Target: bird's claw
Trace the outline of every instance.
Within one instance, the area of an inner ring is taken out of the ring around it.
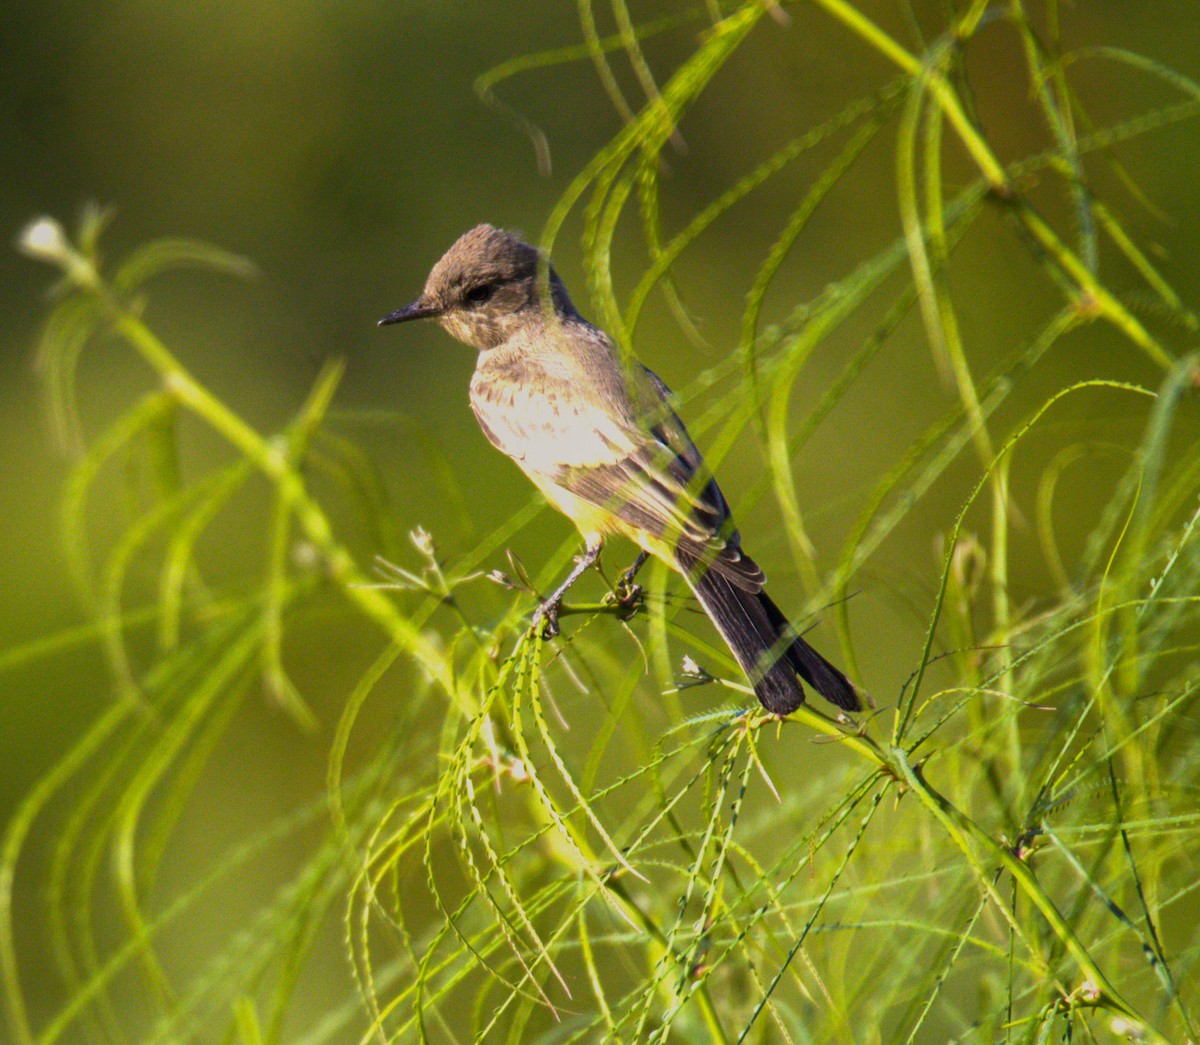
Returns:
[[[561,603],[557,601],[546,601],[539,605],[532,616],[531,629],[535,633],[539,631],[543,639],[551,639],[559,634],[558,616]]]
[[[642,604],[644,595],[644,591],[641,585],[634,583],[629,579],[622,576],[611,591],[605,595],[603,601],[607,604],[616,606],[619,611],[618,615],[620,619],[627,620],[633,617]]]

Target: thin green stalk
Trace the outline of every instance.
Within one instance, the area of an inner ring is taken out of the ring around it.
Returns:
[[[823,8],[890,60],[915,79],[927,78],[930,92],[993,190],[1005,196],[1010,192],[1007,173],[994,155],[986,140],[969,120],[952,86],[942,73],[909,52],[847,0],[813,0],[817,5]],[[951,32],[952,37],[968,37],[986,8],[986,3],[977,0]]]
[[[279,488],[281,498],[295,506],[296,517],[305,536],[321,553],[330,577],[339,583],[347,598],[398,640],[431,673],[450,699],[465,701],[446,659],[381,592],[368,585],[349,552],[334,539],[332,528],[323,510],[308,495],[302,477],[289,465],[286,449],[277,441],[266,440],[193,377],[142,320],[101,287],[97,290],[112,318],[116,329],[160,376],[167,391],[222,435]]]
[[[926,781],[920,768],[910,765],[906,752],[901,747],[892,747],[891,753],[904,780],[925,807],[929,810],[976,868],[982,884],[1002,910],[1006,907],[991,883],[983,863],[976,854],[976,846],[986,854],[988,863],[998,864],[1010,874],[1022,893],[1040,912],[1057,940],[1067,949],[1094,990],[1088,990],[1090,1004],[1123,1017],[1138,1026],[1146,1041],[1159,1045],[1169,1045],[1168,1041],[1130,1005],[1108,979],[1058,910],[1030,868],[1008,847],[995,840],[974,821],[959,810]]]

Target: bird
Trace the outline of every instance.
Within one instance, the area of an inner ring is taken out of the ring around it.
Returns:
[[[859,692],[843,673],[809,645],[765,591],[765,573],[744,550],[728,504],[677,413],[677,401],[664,382],[579,313],[557,273],[538,249],[508,231],[483,223],[463,234],[434,265],[418,298],[378,320],[380,326],[429,318],[478,353],[470,388],[470,405],[486,438],[519,466],[552,505],[576,524],[586,548],[565,580],[535,611],[534,623],[553,636],[562,599],[573,582],[597,562],[606,538],[621,534],[642,550],[621,581],[629,585],[649,554],[681,574],[749,679],[759,703],[772,715],[785,717],[805,703],[803,682],[844,712],[862,710]]]

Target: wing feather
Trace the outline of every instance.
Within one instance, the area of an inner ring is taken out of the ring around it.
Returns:
[[[627,385],[591,384],[579,377],[612,374],[612,366],[588,365],[560,373],[545,360],[523,356],[482,358],[471,387],[471,405],[488,440],[518,463],[541,488],[558,487],[604,512],[615,521],[613,528],[637,540],[645,534],[658,546],[685,553],[675,557],[716,570],[744,591],[760,591],[765,578],[758,566],[740,551],[740,540],[722,493],[675,411],[669,390],[653,373],[638,366]],[[611,346],[598,340],[589,350],[611,352]]]

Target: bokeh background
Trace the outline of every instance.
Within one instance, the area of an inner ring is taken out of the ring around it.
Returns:
[[[6,5],[0,24],[0,231],[11,241],[32,217],[50,213],[70,225],[88,200],[116,208],[103,251],[115,258],[148,239],[175,234],[208,240],[253,260],[260,274],[245,283],[211,275],[175,274],[155,285],[148,318],[193,372],[263,432],[276,430],[297,408],[326,358],[348,361],[332,424],[371,452],[391,494],[397,535],[422,524],[451,558],[531,501],[526,480],[485,444],[465,403],[471,356],[434,328],[377,331],[374,320],[416,294],[430,265],[463,230],[483,220],[538,235],[562,190],[622,123],[587,60],[523,70],[496,86],[497,95],[544,131],[552,166],[540,171],[533,143],[507,115],[483,103],[472,86],[479,75],[515,57],[580,43],[576,5],[550,2],[199,2],[50,0]],[[662,175],[664,226],[674,230],[777,146],[894,75],[890,68],[816,8],[787,4],[787,23],[767,18],[684,122]],[[33,358],[51,275],[8,248],[0,251],[0,576],[0,650],[64,632],[86,620],[66,578],[57,518],[71,454],[52,439]],[[178,871],[321,792],[328,733],[371,641],[330,624],[319,645],[295,651],[294,669],[323,726],[307,737],[266,702],[251,702],[182,825],[168,867]],[[954,398],[939,380],[915,314],[813,438],[798,462],[814,544],[826,567],[871,484]],[[657,297],[634,337],[638,354],[676,388],[736,344],[742,304],[761,259],[828,152],[817,151],[719,221],[681,260],[675,280],[701,339],[686,334]],[[978,471],[967,453],[911,514],[870,572],[851,614],[862,677],[873,692],[893,695],[911,669],[937,571],[937,543]],[[92,643],[0,675],[0,823],[112,695],[103,660]],[[1094,175],[1186,302],[1200,299],[1196,194],[1200,130],[1186,123],[1114,151],[1146,200],[1122,187],[1116,169],[1097,163]],[[766,306],[769,322],[898,236],[892,129],[887,129],[817,213]],[[985,371],[1060,303],[998,214],[964,245],[955,276],[964,339],[974,365]],[[1116,44],[1190,75],[1200,72],[1194,3],[1110,0],[1063,7],[1066,45]],[[1017,42],[997,26],[971,52],[981,120],[1005,160],[1039,153],[1050,141],[1029,96]],[[1064,339],[1003,412],[1009,422],[1079,375],[1156,383],[1162,374],[1109,331],[1095,325]],[[1062,434],[1131,442],[1146,416],[1121,396],[1099,394],[1065,406],[1013,466],[1016,504],[1028,511],[1039,468]],[[83,429],[93,436],[150,381],[123,347],[102,343],[84,357],[77,385]],[[1097,63],[1076,81],[1098,121],[1111,122],[1177,97],[1163,84]],[[770,503],[763,499],[740,510],[744,539],[772,574],[778,600],[793,607],[801,598]],[[233,579],[259,561],[262,511],[249,503],[207,552],[214,575]],[[1107,493],[1102,470],[1078,475],[1059,525],[1064,548],[1079,547]],[[270,865],[230,889],[222,916],[192,928],[196,948],[223,938],[272,883]],[[798,385],[799,407],[811,406],[870,324],[864,320],[821,348]],[[1034,604],[1050,583],[1030,533],[1014,534],[1014,602]],[[546,512],[509,542],[527,563],[540,565],[571,531]],[[913,23],[939,24],[941,3],[864,5],[886,28],[911,41]],[[618,297],[631,289],[647,263],[634,220],[619,235],[613,265]],[[733,504],[753,487],[760,464],[750,443],[736,446],[717,471]],[[581,272],[577,217],[568,222],[554,257],[585,315],[592,311]],[[691,49],[694,23],[645,42],[651,66],[665,76]],[[1069,231],[1070,205],[1059,187],[1038,200]],[[185,467],[220,457],[221,446],[197,438]],[[316,982],[308,1001],[318,1012],[345,984]],[[346,534],[363,563],[379,548],[368,532]],[[639,23],[679,9],[670,3],[637,3]],[[952,150],[946,180],[965,182],[972,169]],[[613,64],[630,98],[638,99],[636,79],[618,57]],[[38,940],[30,939],[29,991],[36,1000]],[[601,32],[611,31],[611,13],[598,10]]]

